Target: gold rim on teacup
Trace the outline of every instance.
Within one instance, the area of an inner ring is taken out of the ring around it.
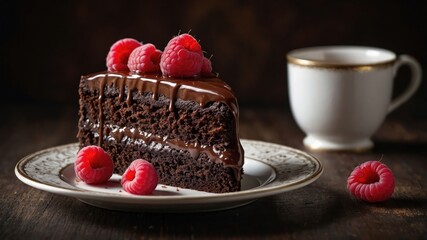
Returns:
[[[300,66],[307,67],[317,68],[340,69],[352,70],[361,71],[370,71],[375,69],[387,67],[391,66],[395,63],[397,59],[396,55],[392,52],[388,50],[379,48],[359,46],[324,46],[322,47],[312,47],[304,48],[293,50],[287,54],[288,63]],[[303,52],[314,51],[319,51],[323,50],[325,51],[332,50],[345,49],[350,48],[361,50],[367,50],[380,51],[386,53],[390,55],[389,59],[370,62],[371,63],[349,63],[318,59],[307,57],[303,57],[295,56]]]

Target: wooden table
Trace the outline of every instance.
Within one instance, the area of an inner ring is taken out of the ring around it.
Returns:
[[[203,238],[220,239],[291,239],[427,239],[427,120],[401,119],[398,114],[390,116],[375,136],[376,147],[371,151],[359,154],[342,152],[330,153],[310,152],[324,164],[324,173],[318,180],[310,185],[300,189],[260,199],[249,205],[229,210],[205,213],[172,214],[120,212],[101,209],[87,205],[75,199],[49,193],[27,186],[16,178],[14,172],[15,165],[22,157],[42,149],[75,141],[77,116],[77,106],[64,107],[43,105],[37,106],[15,105],[5,105],[2,116],[0,130],[2,137],[0,148],[0,187],[1,191],[0,212],[0,239],[133,239],[158,238],[199,239]],[[303,135],[288,112],[281,109],[241,109],[241,137],[277,143],[304,150],[302,142]],[[346,188],[346,179],[354,167],[365,161],[381,158],[393,170],[396,180],[396,188],[393,197],[384,203],[370,204],[356,200],[349,195]]]

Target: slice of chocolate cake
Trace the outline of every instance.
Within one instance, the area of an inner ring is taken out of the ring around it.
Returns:
[[[243,161],[243,152],[238,135],[238,105],[235,97],[230,87],[217,77],[178,78],[166,77],[159,74],[136,74],[126,71],[103,72],[81,77],[79,89],[80,102],[79,117],[80,115],[78,137],[81,147],[89,145],[99,145],[109,153],[114,162],[116,172],[122,174],[133,160],[141,158],[151,162],[155,167],[159,177],[159,183],[174,186],[218,193],[230,192],[240,190]]]

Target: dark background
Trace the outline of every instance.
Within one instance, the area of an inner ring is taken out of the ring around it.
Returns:
[[[410,54],[420,61],[425,70],[427,65],[426,29],[427,1],[404,0],[396,1],[321,1],[231,1],[227,0],[205,1],[192,0],[178,1],[93,1],[76,0],[72,1],[1,1],[1,31],[0,46],[1,56],[0,73],[2,90],[0,96],[2,103],[20,105],[29,103],[61,108],[65,106],[77,108],[78,100],[77,90],[80,75],[105,70],[105,58],[112,43],[124,37],[131,37],[147,43],[151,42],[162,50],[170,39],[176,34],[190,31],[199,40],[208,57],[212,54],[213,70],[220,73],[220,77],[231,85],[236,93],[241,107],[277,107],[289,112],[285,54],[292,49],[310,46],[339,44],[375,46],[388,49],[400,54]],[[424,81],[415,96],[394,114],[408,115],[419,118],[427,117],[426,99],[427,85]],[[395,94],[399,93],[406,85],[409,75],[408,68],[403,68],[399,73],[396,81]]]

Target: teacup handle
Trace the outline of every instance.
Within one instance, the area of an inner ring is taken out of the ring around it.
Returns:
[[[408,55],[400,55],[397,59],[397,61],[395,65],[395,72],[403,65],[407,65],[410,67],[411,73],[411,81],[408,86],[403,93],[402,93],[391,102],[388,108],[388,113],[392,112],[394,110],[409,99],[416,91],[419,87],[421,83],[422,73],[421,67],[419,63],[412,57]]]

